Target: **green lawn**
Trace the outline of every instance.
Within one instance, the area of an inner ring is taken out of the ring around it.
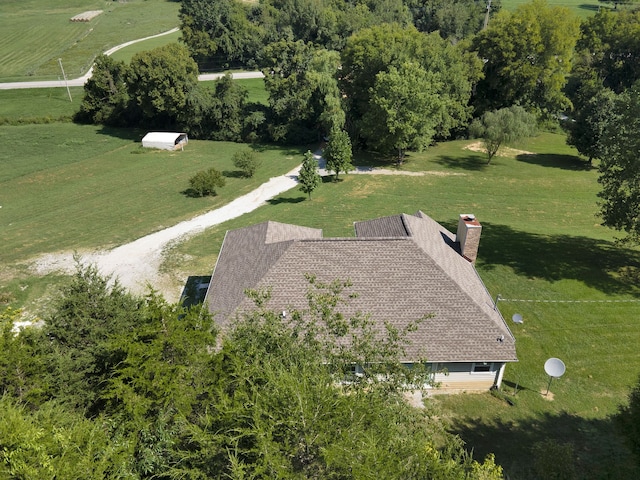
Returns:
[[[551,6],[558,6],[568,8],[576,13],[579,17],[583,19],[597,12],[601,8],[613,8],[612,4],[607,4],[607,3],[595,0],[547,0],[547,4]],[[530,0],[502,0],[501,2],[504,9],[508,10],[512,10],[523,4],[530,3]],[[627,8],[624,6],[618,6],[619,9]]]
[[[138,142],[145,132],[106,129],[101,127],[58,123],[49,125],[5,126],[0,129],[0,138],[12,147],[0,152],[0,187],[2,208],[0,212],[0,264],[10,264],[44,252],[115,245],[123,243],[221,205],[251,190],[271,177],[287,172],[300,161],[301,151],[293,149],[267,149],[260,153],[265,162],[252,180],[239,179],[231,162],[232,154],[245,145],[219,142],[191,141],[183,152],[167,152],[142,149]],[[184,194],[190,177],[198,171],[213,166],[226,174],[227,182],[216,197],[191,198]]]
[[[462,148],[470,142],[458,141],[439,145],[424,154],[413,154],[402,169],[433,172],[422,177],[349,175],[339,183],[324,182],[308,202],[302,192],[294,189],[273,200],[268,206],[219,226],[174,248],[164,268],[182,271],[186,275],[210,275],[226,230],[268,220],[273,220],[323,228],[325,236],[353,236],[353,222],[402,212],[413,213],[419,208],[454,231],[458,213],[475,213],[483,224],[478,269],[491,294],[505,298],[498,304],[506,320],[517,312],[524,316],[524,325],[510,325],[516,337],[520,362],[507,367],[504,390],[510,397],[518,383],[515,407],[486,393],[435,398],[452,420],[452,430],[461,434],[478,456],[495,451],[498,462],[504,465],[509,478],[536,478],[532,473],[532,445],[546,438],[573,445],[576,458],[563,461],[575,462],[579,478],[640,478],[640,474],[610,419],[640,372],[640,333],[635,320],[640,317],[640,250],[621,247],[614,242],[615,233],[599,225],[596,215],[597,170],[588,168],[565,143],[562,135],[544,134],[518,146],[539,155],[522,155],[515,158],[496,157],[488,167],[483,156]],[[543,369],[545,359],[554,356],[565,360],[567,373],[551,385],[551,397],[543,397],[548,381]],[[358,161],[366,164],[365,154]]]
[[[11,124],[49,123],[53,121],[70,121],[74,114],[79,108],[84,92],[83,87],[70,87],[71,102],[66,88],[20,89],[10,90],[0,90],[0,125]]]
[[[517,146],[537,154],[496,158],[488,166],[483,155],[464,148],[471,142],[459,141],[442,144],[423,154],[410,154],[402,170],[428,172],[423,176],[346,176],[342,182],[324,182],[309,201],[295,188],[257,210],[172,247],[162,268],[188,276],[209,276],[226,230],[270,219],[322,228],[326,236],[353,236],[353,221],[420,209],[454,230],[458,213],[475,213],[484,226],[477,268],[492,295],[501,294],[500,310],[508,320],[515,311],[524,315],[524,325],[510,325],[516,336],[520,362],[507,367],[503,389],[510,396],[519,385],[514,407],[488,394],[436,398],[457,431],[479,457],[493,451],[511,478],[532,478],[532,446],[544,438],[573,443],[579,478],[635,478],[639,477],[611,419],[640,370],[638,348],[640,333],[633,320],[640,316],[638,279],[640,251],[617,246],[614,233],[600,226],[596,215],[597,173],[565,145],[562,135],[543,134]],[[241,145],[191,141],[184,152],[142,152],[137,141],[143,133],[59,123],[47,125],[3,126],[0,135],[13,150],[0,153],[0,191],[1,291],[10,291],[18,302],[31,303],[57,278],[33,278],[18,266],[32,255],[44,252],[98,247],[122,243],[219,205],[298,163],[301,150],[269,149],[263,153],[266,164],[254,181],[236,178],[229,157]],[[210,165],[227,172],[229,182],[216,198],[194,199],[182,194],[191,174]],[[541,396],[548,383],[542,365],[552,355],[563,359],[568,367],[565,376],[551,384],[552,399]],[[362,154],[357,161],[362,164],[377,161]]]
[[[70,121],[74,114],[78,110],[84,94],[84,87],[70,87],[72,101],[70,101],[66,88],[22,89],[8,90],[0,90],[0,125],[9,125],[39,123],[50,123],[54,121]],[[264,79],[241,79],[235,81],[246,88],[248,92],[248,101],[268,105],[268,95],[264,87]],[[215,81],[201,82],[211,88],[215,85]]]
[[[139,42],[118,50],[111,55],[112,58],[118,61],[123,61],[128,64],[134,55],[140,52],[150,50],[173,43],[177,43],[181,36],[181,32],[177,31],[169,34]]]
[[[179,3],[167,0],[130,0],[123,2],[88,0],[67,0],[63,2],[52,2],[48,0],[3,0],[0,5],[0,81],[15,81],[39,79],[56,79],[62,75],[57,58],[61,58],[66,75],[70,78],[80,76],[88,70],[97,54],[123,42],[167,31],[179,24],[178,17]],[[71,22],[69,18],[88,10],[103,10],[103,13],[89,22]]]

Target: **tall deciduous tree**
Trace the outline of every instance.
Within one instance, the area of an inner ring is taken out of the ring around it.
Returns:
[[[320,184],[322,179],[318,172],[318,163],[313,154],[309,150],[304,154],[304,158],[299,173],[298,178],[300,185],[300,190],[308,195],[309,200],[311,198],[311,194]]]
[[[198,63],[206,67],[225,68],[234,65],[244,64],[256,58],[257,53],[261,47],[263,34],[260,26],[249,20],[250,12],[253,6],[236,0],[182,0],[180,12],[182,37],[189,50]]]
[[[583,102],[575,111],[571,121],[567,123],[567,144],[574,146],[580,154],[586,156],[590,165],[593,159],[603,159],[606,151],[603,143],[605,139],[605,131],[615,115],[615,105],[616,95],[610,90],[605,88],[600,90],[593,96]]]
[[[575,73],[583,84],[595,78],[598,85],[611,89],[618,94],[640,79],[640,10],[633,12],[612,12],[607,9],[601,9],[598,13],[585,20],[581,26],[581,34],[576,46],[578,52]]]
[[[480,31],[483,26],[487,12],[487,1],[483,0],[405,0],[413,16],[414,25],[421,31],[428,32],[438,31],[442,37],[455,42],[471,37]],[[500,0],[494,0],[491,4],[489,15],[492,16],[500,10]]]
[[[614,115],[605,131],[603,143],[603,154],[599,169],[600,175],[598,181],[602,185],[600,210],[605,225],[625,232],[628,240],[636,243],[640,241],[640,163],[638,156],[640,149],[640,83],[638,82],[628,90],[619,96],[614,111]]]
[[[363,117],[363,134],[368,144],[380,151],[397,153],[397,163],[402,165],[407,149],[420,151],[427,147],[432,141],[440,112],[444,107],[443,101],[438,94],[440,90],[440,82],[437,75],[426,71],[415,63],[406,63],[397,68],[391,66],[387,72],[381,72],[376,75],[376,80],[371,92],[371,106]]]
[[[129,100],[127,85],[128,66],[123,62],[118,62],[105,55],[101,55],[95,60],[91,76],[84,86],[84,96],[79,111],[76,115],[76,120],[83,122],[116,126],[121,126],[127,123],[126,112]]]
[[[341,128],[344,123],[344,115],[340,99],[340,94],[335,77],[339,67],[339,57],[337,53],[315,48],[312,44],[301,42],[281,41],[266,46],[264,62],[265,87],[269,95],[270,114],[269,129],[274,140],[295,143],[316,140],[320,134],[324,135],[335,125]]]
[[[536,130],[536,119],[534,115],[529,113],[523,108],[519,106],[512,106],[512,107],[500,109],[496,111],[485,112],[480,119],[475,120],[472,124],[470,130],[473,135],[479,138],[482,138],[488,159],[487,164],[489,164],[502,145],[518,141],[522,138],[534,135]]]
[[[454,46],[440,37],[437,33],[425,34],[413,28],[404,28],[398,25],[383,25],[365,29],[350,37],[342,53],[341,85],[348,103],[348,125],[353,125],[353,136],[354,142],[361,133],[362,119],[369,109],[371,103],[372,91],[378,73],[389,71],[390,67],[400,68],[403,63],[414,63],[431,74],[438,80],[429,90],[437,93],[443,104],[432,127],[440,138],[446,138],[450,131],[466,124],[470,116],[469,101],[473,86],[479,77],[481,70],[480,60],[473,54],[466,53],[458,46]]]
[[[172,127],[186,107],[189,94],[196,86],[198,81],[198,67],[190,56],[186,47],[178,44],[170,44],[152,50],[136,54],[131,61],[127,82],[132,100],[139,109],[142,121],[147,125],[159,127]]]
[[[473,42],[473,48],[484,61],[484,77],[478,84],[474,103],[480,111],[497,109],[516,104],[537,109],[548,114],[554,114],[569,107],[570,103],[563,92],[567,76],[570,71],[574,47],[579,33],[579,24],[577,18],[566,8],[548,6],[545,0],[535,0],[530,3],[519,6],[514,12],[501,11],[486,30],[481,31]]]
[[[326,169],[335,173],[335,181],[337,181],[340,171],[347,173],[353,169],[352,158],[352,147],[350,139],[346,131],[335,128],[331,132],[326,146],[323,153],[326,160]]]

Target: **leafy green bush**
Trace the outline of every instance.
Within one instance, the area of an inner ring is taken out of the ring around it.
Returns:
[[[213,168],[211,168],[205,171],[201,171],[197,173],[189,180],[191,193],[195,196],[201,197],[209,195],[214,196],[216,195],[216,188],[224,186],[226,182],[221,172]]]
[[[245,178],[252,178],[257,169],[261,166],[262,162],[255,151],[248,149],[243,149],[235,153],[232,158],[234,166],[240,170]]]

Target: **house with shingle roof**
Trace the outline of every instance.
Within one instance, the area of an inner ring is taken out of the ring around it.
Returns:
[[[224,332],[240,312],[250,310],[254,303],[244,295],[246,289],[271,289],[271,296],[267,306],[277,312],[307,307],[308,284],[304,274],[314,274],[320,281],[351,280],[350,290],[358,294],[339,309],[346,317],[365,311],[376,321],[390,323],[399,329],[427,315],[431,315],[406,337],[404,364],[409,365],[426,358],[442,391],[462,391],[485,390],[501,383],[506,364],[516,361],[515,339],[474,267],[482,227],[473,215],[460,215],[458,229],[455,235],[419,210],[415,215],[402,214],[355,223],[355,238],[323,238],[321,230],[269,221],[227,232],[208,289],[205,302],[214,319]]]

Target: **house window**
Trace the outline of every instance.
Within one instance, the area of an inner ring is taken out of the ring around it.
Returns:
[[[472,372],[475,373],[479,373],[490,372],[492,369],[492,364],[490,363],[483,362],[473,363]]]

